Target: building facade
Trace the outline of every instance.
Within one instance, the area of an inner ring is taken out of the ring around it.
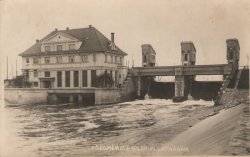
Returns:
[[[35,44],[21,54],[22,60],[22,71],[25,76],[26,80],[30,83],[32,88],[72,88],[111,87],[116,87],[122,84],[127,74],[127,68],[124,64],[124,58],[127,54],[115,45],[114,37],[114,33],[111,33],[111,41],[94,27],[90,25],[88,28],[72,29],[66,28],[66,30],[60,30],[56,29],[40,40],[37,40]]]

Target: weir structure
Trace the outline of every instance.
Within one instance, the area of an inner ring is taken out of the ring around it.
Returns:
[[[146,91],[150,83],[155,76],[175,76],[175,96],[173,97],[173,101],[182,101],[186,99],[191,91],[190,91],[196,75],[223,75],[223,79],[227,80],[226,79],[233,75],[234,72],[238,70],[239,54],[240,48],[238,40],[234,38],[226,40],[227,48],[227,64],[202,65],[195,65],[196,59],[196,50],[194,45],[192,41],[185,42],[181,42],[181,65],[175,66],[155,66],[155,52],[150,44],[142,45],[142,58],[143,56],[142,63],[143,67],[134,67],[132,71],[133,71],[133,76],[136,81],[136,92],[138,97],[142,97],[147,91]]]

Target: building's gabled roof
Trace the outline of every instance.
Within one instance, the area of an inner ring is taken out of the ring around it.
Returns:
[[[106,52],[121,55],[127,55],[127,53],[123,52],[121,49],[116,46],[116,50],[112,50],[110,49],[110,45],[111,41],[107,38],[100,32],[94,27],[89,27],[87,28],[74,29],[62,30],[56,30],[50,33],[38,42],[33,45],[28,49],[19,55],[22,56],[35,56],[45,54],[45,52],[41,52],[41,48],[42,42],[58,33],[59,32],[73,37],[77,39],[82,42],[82,44],[78,50],[75,52],[82,53],[103,52]]]

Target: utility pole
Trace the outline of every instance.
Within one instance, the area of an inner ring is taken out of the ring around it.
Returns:
[[[12,80],[13,78],[13,63],[12,65]]]
[[[134,67],[134,63],[133,54],[132,55],[132,69]]]
[[[247,55],[247,70],[249,67],[249,55]]]
[[[8,79],[8,55],[7,57],[7,81]]]
[[[16,59],[16,78],[17,76],[17,57]]]

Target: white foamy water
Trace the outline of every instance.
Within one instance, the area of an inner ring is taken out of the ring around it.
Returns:
[[[109,105],[94,106],[86,107],[78,107],[63,105],[30,105],[10,106],[6,105],[1,110],[2,121],[1,126],[1,140],[2,144],[1,149],[1,156],[57,156],[77,156],[76,151],[81,155],[84,151],[91,146],[102,143],[106,138],[115,137],[126,134],[127,131],[133,131],[140,130],[156,126],[161,124],[161,122],[172,124],[176,123],[180,119],[185,118],[185,114],[192,110],[199,108],[209,107],[213,106],[213,102],[200,100],[198,101],[192,100],[179,103],[173,103],[172,100],[158,99],[148,99]]]

